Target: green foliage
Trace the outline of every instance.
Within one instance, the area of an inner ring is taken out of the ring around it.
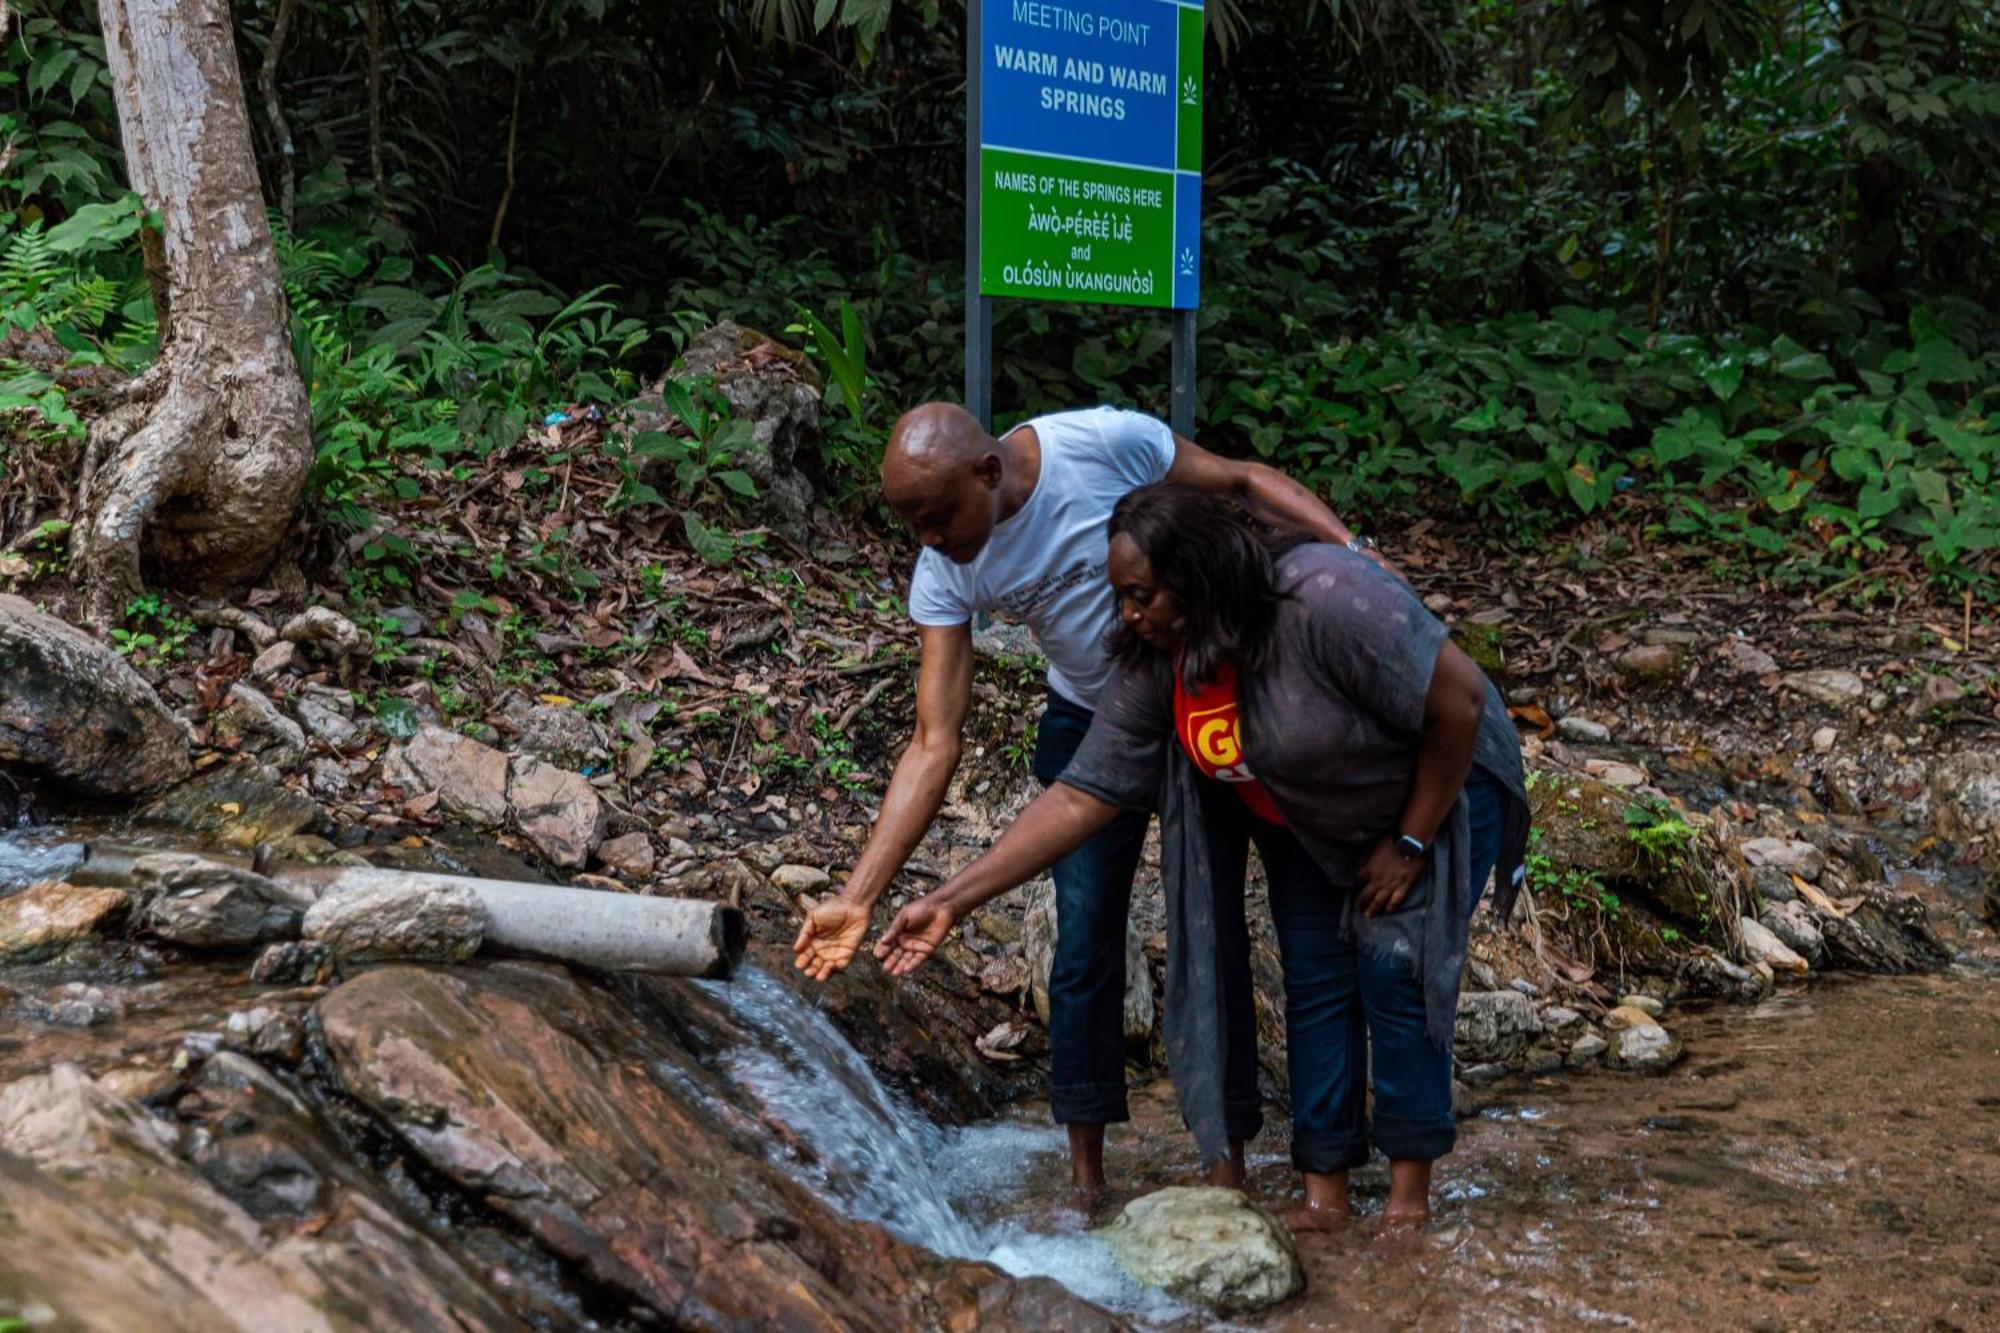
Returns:
[[[1623,816],[1628,838],[1647,856],[1656,861],[1664,861],[1679,857],[1691,844],[1697,830],[1684,820],[1667,804],[1653,797],[1624,807]]]
[[[140,667],[157,666],[181,658],[187,642],[196,632],[195,623],[178,613],[159,595],[148,593],[130,602],[125,609],[123,625],[109,630],[114,649]]]

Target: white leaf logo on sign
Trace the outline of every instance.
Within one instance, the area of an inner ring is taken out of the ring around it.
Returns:
[[[1195,276],[1195,255],[1191,248],[1184,247],[1180,254],[1180,273],[1184,276]]]
[[[1193,77],[1189,76],[1183,81],[1182,98],[1182,104],[1189,106],[1195,106],[1199,104],[1199,85]]]

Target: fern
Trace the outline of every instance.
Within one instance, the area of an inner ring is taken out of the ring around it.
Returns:
[[[9,311],[25,303],[38,316],[43,315],[46,293],[68,274],[69,266],[52,248],[39,220],[19,232],[8,242],[4,256],[0,256],[0,301]]]

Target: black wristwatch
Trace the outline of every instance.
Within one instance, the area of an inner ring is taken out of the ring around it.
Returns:
[[[1357,553],[1364,553],[1377,548],[1377,544],[1373,538],[1357,534],[1352,536],[1345,544],[1346,548]]]
[[[1406,861],[1421,861],[1428,855],[1429,849],[1425,843],[1412,835],[1405,834],[1398,837],[1394,845],[1399,856]]]

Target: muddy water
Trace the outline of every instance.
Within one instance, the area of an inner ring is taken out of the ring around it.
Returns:
[[[1691,1056],[1666,1078],[1646,1079],[1610,1074],[1512,1081],[1486,1090],[1487,1109],[1462,1125],[1459,1150],[1441,1165],[1433,1231],[1409,1249],[1388,1249],[1368,1236],[1387,1184],[1379,1165],[1356,1175],[1363,1217],[1352,1234],[1302,1239],[1308,1293],[1242,1325],[1267,1330],[1633,1328],[1656,1329],[2000,1329],[2000,976],[1960,969],[1931,979],[1832,979],[1754,1005],[1675,1015]],[[1140,1094],[1133,1126],[1113,1136],[1110,1166],[1130,1192],[1193,1181],[1193,1164],[1164,1083]],[[1296,1181],[1270,1129],[1253,1147],[1253,1192],[1269,1205],[1287,1205]],[[1062,1181],[1052,1165],[1035,1187],[1053,1193]]]

